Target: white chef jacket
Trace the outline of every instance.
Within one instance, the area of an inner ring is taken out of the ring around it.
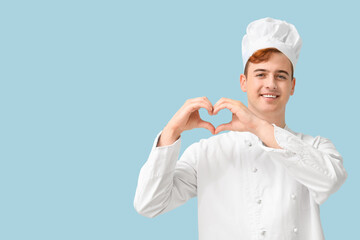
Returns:
[[[294,132],[286,125],[284,129],[273,124],[275,140],[282,149],[267,148],[257,136],[249,132],[230,131],[203,139],[189,146],[178,161],[180,149],[181,138],[169,146],[156,147],[161,132],[157,135],[148,159],[140,171],[134,202],[134,206],[138,213],[151,218],[171,210],[183,204],[192,197],[198,196],[198,228],[200,240],[243,240],[259,239],[288,240],[292,239],[315,240],[324,239],[320,218],[319,206],[333,193],[339,189],[347,177],[347,173],[343,166],[343,159],[330,140],[319,136],[315,137]]]

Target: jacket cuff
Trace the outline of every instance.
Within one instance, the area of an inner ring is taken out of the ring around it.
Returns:
[[[302,158],[302,159],[307,158],[306,155],[307,155],[306,151],[308,147],[312,147],[311,146],[303,141],[298,137],[292,133],[284,129],[279,127],[274,124],[272,124],[274,127],[274,135],[277,142],[280,147],[294,154],[296,154]]]
[[[304,143],[296,136],[290,132],[282,128],[275,125],[275,124],[271,124],[274,126],[274,136],[277,143],[282,149],[278,149],[265,146],[261,141],[261,147],[267,152],[274,153],[274,157],[276,156],[280,157],[280,155],[283,159],[287,159],[286,161],[286,165],[298,164],[297,163],[303,158],[304,152],[304,148],[302,147]]]
[[[181,143],[181,137],[174,142],[173,144],[165,146],[157,147],[156,146],[162,132],[161,130],[156,137],[153,143],[152,149],[148,158],[148,159],[144,165],[142,171],[144,172],[143,174],[149,177],[163,176],[164,175],[170,173],[174,170],[180,153]]]
[[[153,143],[152,148],[152,152],[155,149],[159,149],[172,147],[176,147],[177,145],[181,145],[181,135],[173,144],[164,146],[157,147],[157,144],[159,140],[160,136],[162,132],[162,129],[157,135]]]

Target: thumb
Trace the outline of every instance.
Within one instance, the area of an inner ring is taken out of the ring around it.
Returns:
[[[216,127],[215,132],[215,134],[217,134],[222,131],[231,130],[232,130],[231,123],[230,121],[230,123],[222,124]]]
[[[215,134],[215,127],[209,122],[201,120],[202,121],[200,121],[198,126],[201,128],[203,128],[207,129],[213,134]]]

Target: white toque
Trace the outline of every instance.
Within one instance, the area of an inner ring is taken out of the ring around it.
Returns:
[[[251,22],[248,26],[245,34],[242,40],[242,53],[243,63],[244,69],[248,60],[252,55],[255,52],[260,49],[269,48],[271,47],[276,48],[288,57],[291,62],[293,66],[294,70],[299,56],[302,44],[302,40],[299,34],[294,25],[291,24],[284,21],[267,17]]]

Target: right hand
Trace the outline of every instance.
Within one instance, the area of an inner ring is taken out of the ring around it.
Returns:
[[[204,128],[209,130],[213,134],[215,134],[215,127],[209,122],[205,121],[200,118],[199,111],[200,108],[204,108],[208,110],[209,115],[213,115],[213,107],[211,103],[207,97],[197,97],[199,98],[188,99],[184,104],[175,114],[165,127],[162,133],[159,141],[158,146],[169,145],[178,139],[183,131],[190,130],[196,128]]]

